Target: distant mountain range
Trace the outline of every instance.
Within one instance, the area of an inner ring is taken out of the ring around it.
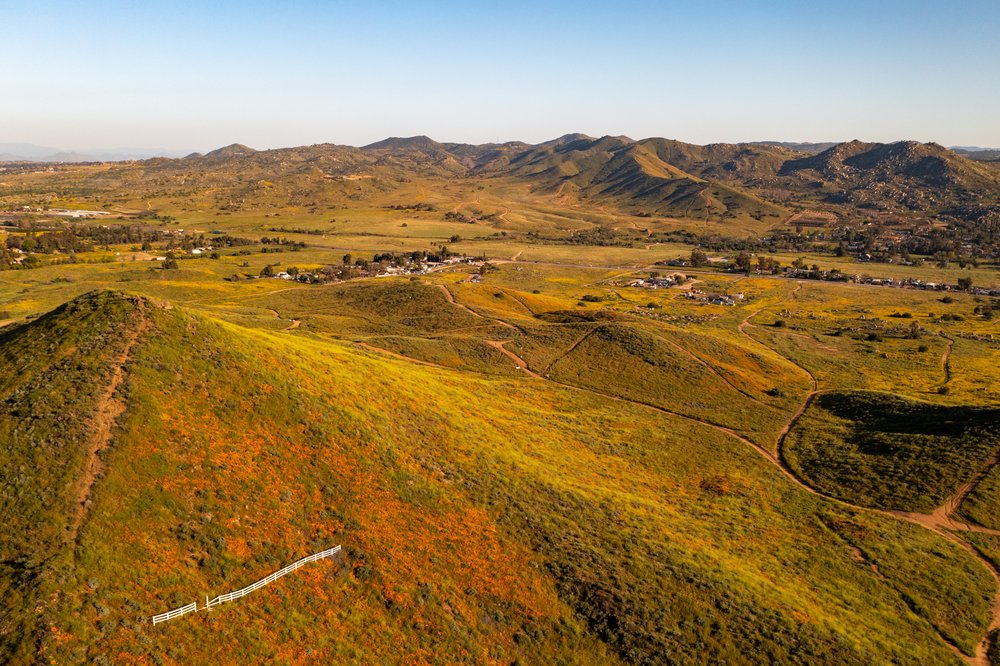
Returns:
[[[321,199],[329,188],[343,188],[345,197],[364,197],[365,189],[385,191],[410,178],[498,177],[528,183],[535,193],[560,197],[563,203],[613,208],[629,214],[669,216],[709,220],[741,219],[780,220],[803,206],[817,206],[846,215],[854,211],[924,214],[970,222],[1000,216],[1000,164],[977,162],[937,144],[908,141],[884,144],[855,141],[831,144],[782,144],[775,142],[697,145],[663,138],[594,137],[570,134],[536,145],[519,142],[480,145],[438,142],[426,136],[389,138],[360,148],[329,144],[261,151],[237,144],[178,160],[154,160],[142,163],[150,179],[165,171],[211,182],[234,178],[240,183],[273,182],[298,193],[304,200]],[[243,184],[234,191],[234,198],[244,210],[264,205],[268,195],[257,186]]]
[[[182,178],[186,186],[226,187],[232,210],[265,209],[278,191],[301,206],[336,195],[361,200],[378,192],[390,191],[413,178],[506,178],[527,184],[534,193],[558,198],[562,204],[614,209],[630,215],[675,217],[720,221],[731,219],[770,221],[784,219],[800,209],[818,207],[843,217],[882,214],[915,214],[966,223],[1000,223],[1000,162],[978,161],[937,144],[906,141],[886,144],[855,141],[831,144],[783,144],[776,142],[697,145],[657,137],[637,141],[621,136],[591,137],[572,133],[537,145],[518,142],[480,145],[438,142],[426,136],[389,138],[360,148],[328,144],[259,151],[238,143],[203,154],[193,153],[180,159],[162,157],[121,165],[122,175],[137,183],[162,183],[164,178]]]
[[[201,153],[189,153],[163,149],[117,148],[109,149],[101,148],[69,150],[26,143],[0,143],[0,161],[62,162],[66,163],[126,161],[143,160],[159,157],[176,158],[182,157],[191,158],[202,157]],[[469,155],[468,148],[474,148],[477,154],[485,147],[494,147],[500,153],[519,148],[529,148],[530,144],[514,141],[501,144],[474,145],[455,143],[439,143],[425,136],[402,138],[394,137],[364,146],[361,150],[423,149],[426,153],[441,149],[447,151],[455,158]],[[764,146],[788,149],[794,151],[815,154],[828,150],[841,142],[802,142],[756,141],[738,145]],[[979,161],[1000,161],[1000,148],[990,148],[974,146],[952,146],[950,150],[967,158]],[[251,153],[256,151],[241,144],[234,144],[207,154],[217,158],[230,156],[234,153]],[[619,137],[624,140],[632,141],[626,137]],[[731,144],[709,144],[718,146]]]
[[[154,157],[180,157],[184,153],[159,149],[143,149],[129,148],[66,150],[57,148],[25,143],[0,143],[0,161],[64,162],[68,163],[124,161],[148,159]]]

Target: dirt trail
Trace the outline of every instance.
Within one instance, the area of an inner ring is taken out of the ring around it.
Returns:
[[[687,282],[674,288],[679,291],[688,291],[692,290],[695,284],[702,282],[702,280],[698,279],[692,279]]]
[[[792,478],[798,486],[813,494],[846,506],[906,521],[932,531],[962,548],[980,562],[995,580],[997,587],[993,602],[991,622],[973,657],[966,655],[935,626],[931,625],[947,645],[962,659],[973,666],[989,666],[987,655],[991,632],[995,629],[1000,629],[1000,570],[986,557],[957,533],[964,531],[1000,535],[1000,531],[969,524],[957,519],[954,515],[962,502],[1000,461],[1000,451],[969,481],[958,488],[955,493],[931,514],[883,510],[857,506],[822,493],[798,478],[788,465],[784,455],[784,443],[789,433],[816,397],[826,392],[818,389],[818,383],[812,372],[797,362],[749,335],[744,329],[752,325],[749,320],[760,310],[745,317],[738,327],[739,332],[787,360],[807,373],[812,381],[813,389],[806,397],[802,404],[779,434],[776,443],[777,456],[772,459],[787,477]],[[951,379],[949,357],[953,342],[950,338],[942,359],[946,383]]]
[[[588,330],[568,348],[565,352],[545,366],[542,372],[547,372],[558,363],[571,353],[591,335],[597,331],[600,327],[600,324]]]
[[[1000,462],[1000,451],[997,451],[981,470],[972,479],[958,487],[956,492],[930,514],[897,511],[891,512],[897,516],[918,523],[935,531],[946,530],[955,532],[968,531],[996,536],[1000,536],[1000,531],[968,523],[960,519],[956,514],[962,503],[969,495]]]
[[[940,387],[946,387],[950,382],[952,378],[950,363],[950,357],[954,344],[954,340],[941,334],[947,341],[945,349],[943,353],[941,363],[944,379],[943,383],[938,386]]]
[[[113,368],[111,378],[106,388],[97,399],[97,408],[91,423],[93,428],[87,444],[87,455],[81,475],[76,484],[76,507],[70,521],[67,540],[75,543],[83,523],[86,518],[91,502],[93,488],[103,467],[101,454],[111,443],[114,428],[119,417],[125,412],[125,400],[116,395],[126,376],[126,366],[129,362],[134,348],[140,337],[150,329],[150,323],[142,303],[138,303],[135,315],[138,319],[127,335],[123,349],[112,361]]]
[[[542,377],[529,369],[527,364],[524,359],[504,347],[505,341],[486,341],[487,344],[495,348],[504,354],[509,358],[514,361],[518,368],[522,370],[531,377],[538,379],[543,379]]]
[[[301,320],[293,318],[289,320],[291,324],[280,330],[292,330],[296,329],[300,326]],[[265,308],[274,315],[276,319],[284,319],[278,312],[278,311],[272,308]]]
[[[454,213],[458,213],[461,209],[463,207],[467,205],[476,204],[480,204],[480,199],[478,196],[472,201],[468,201],[460,202],[449,212]]]
[[[702,366],[712,374],[731,388],[741,394],[767,408],[772,409],[777,409],[776,407],[763,401],[739,387],[735,384],[712,364],[676,342],[670,340],[659,335],[654,334],[656,338],[669,345],[698,364]]]
[[[435,286],[440,289],[449,303],[465,310],[477,318],[486,319],[482,315],[472,310],[463,304],[456,301],[456,300],[450,291],[444,284],[436,284]]]
[[[462,303],[456,300],[450,291],[445,285],[441,284],[434,285],[439,288],[444,294],[446,299],[449,303],[466,311],[475,317],[494,322],[499,325],[512,330],[518,330],[516,327],[502,320],[483,316]]]

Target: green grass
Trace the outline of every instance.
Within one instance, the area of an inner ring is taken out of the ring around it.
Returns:
[[[959,511],[963,516],[976,523],[992,529],[1000,529],[1000,516],[997,512],[997,508],[1000,504],[1000,466],[994,466],[976,486],[959,507]]]
[[[113,294],[92,292],[29,324],[0,334],[0,460],[0,519],[5,527],[0,533],[0,606],[0,660],[27,663],[35,653],[37,636],[44,627],[34,608],[50,595],[57,594],[67,570],[72,568],[73,535],[70,530],[80,502],[88,491],[80,485],[90,446],[91,422],[110,380],[115,358],[122,353],[128,332],[135,328],[143,303]]]
[[[598,326],[574,348],[547,369],[546,374],[558,381],[622,397],[723,426],[734,428],[761,444],[768,445],[787,416],[780,408],[765,402],[767,396],[762,393],[758,396],[743,394],[710,367],[693,361],[682,345],[673,344],[639,326],[616,322]],[[594,359],[602,359],[602,363],[594,363]]]
[[[809,484],[822,492],[861,506],[910,511],[931,512],[981,469],[1000,447],[1000,435],[995,428],[1000,410],[984,407],[952,407],[914,401],[879,392],[839,392],[818,395],[787,437],[783,453],[790,467]]]
[[[724,433],[640,406],[533,380],[494,378],[452,369],[433,368],[362,351],[325,333],[248,327],[176,309],[151,309],[154,332],[136,349],[127,384],[127,407],[71,564],[50,580],[57,599],[39,616],[41,654],[57,663],[97,661],[397,661],[417,655],[427,662],[541,660],[547,663],[653,663],[696,660],[709,653],[731,663],[955,662],[938,633],[969,649],[984,626],[993,581],[966,552],[935,535],[888,519],[847,511],[798,489],[744,444]],[[337,542],[344,545],[343,563],[319,563],[232,605],[153,628],[148,615],[246,584],[300,556]],[[850,524],[854,540],[876,558],[887,583],[853,559],[840,524]],[[372,313],[377,303],[397,303],[386,294],[360,301]],[[627,348],[643,352],[644,336]],[[411,283],[399,283],[403,300]]]

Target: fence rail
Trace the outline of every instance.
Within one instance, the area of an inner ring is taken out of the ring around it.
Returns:
[[[220,595],[211,600],[206,600],[206,608],[210,608],[219,604],[232,601],[242,597],[273,582],[279,578],[311,562],[328,557],[337,553],[342,549],[339,545],[329,549],[309,556],[297,561],[270,575],[242,589],[232,592]]]
[[[186,606],[168,612],[153,616],[152,621],[154,625],[167,621],[176,617],[179,617],[189,612],[195,612],[198,610],[196,601]]]
[[[183,615],[189,612],[195,612],[201,610],[207,610],[219,604],[236,600],[271,583],[285,575],[307,564],[333,555],[340,552],[341,546],[334,547],[303,558],[242,589],[228,593],[222,594],[210,600],[206,597],[205,608],[198,608],[197,601],[186,606],[168,612],[153,616],[152,620],[154,625]]]

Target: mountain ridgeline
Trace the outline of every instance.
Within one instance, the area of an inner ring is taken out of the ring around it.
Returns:
[[[562,205],[609,209],[621,214],[712,221],[742,220],[775,224],[805,209],[822,208],[843,219],[864,219],[882,215],[916,216],[963,224],[1000,224],[1000,163],[974,160],[936,144],[907,141],[888,144],[851,142],[832,144],[719,143],[701,146],[662,138],[593,137],[571,134],[537,145],[515,142],[476,145],[438,142],[424,136],[386,139],[360,148],[330,144],[260,151],[238,144],[179,159],[160,158],[116,164],[84,176],[73,184],[80,187],[101,187],[113,181],[140,187],[163,186],[166,193],[171,189],[222,188],[231,210],[255,210],[274,190],[290,193],[289,202],[298,206],[343,195],[362,202],[415,179],[499,179],[527,185],[530,192]]]
[[[581,204],[614,206],[627,213],[713,220],[732,218],[784,218],[793,209],[814,204],[879,213],[912,213],[975,221],[1000,217],[1000,170],[992,163],[972,160],[937,144],[908,141],[886,144],[853,141],[836,144],[808,144],[815,152],[761,143],[695,145],[662,138],[638,140],[609,136],[595,138],[580,134],[571,134],[535,146],[519,142],[476,145],[437,142],[427,137],[391,138],[359,148],[328,144],[257,152],[238,144],[183,162],[157,161],[180,169],[226,167],[271,169],[272,175],[312,172],[332,179],[371,177],[370,187],[415,174],[432,177],[485,177],[510,178],[529,183],[534,191],[558,195]]]

